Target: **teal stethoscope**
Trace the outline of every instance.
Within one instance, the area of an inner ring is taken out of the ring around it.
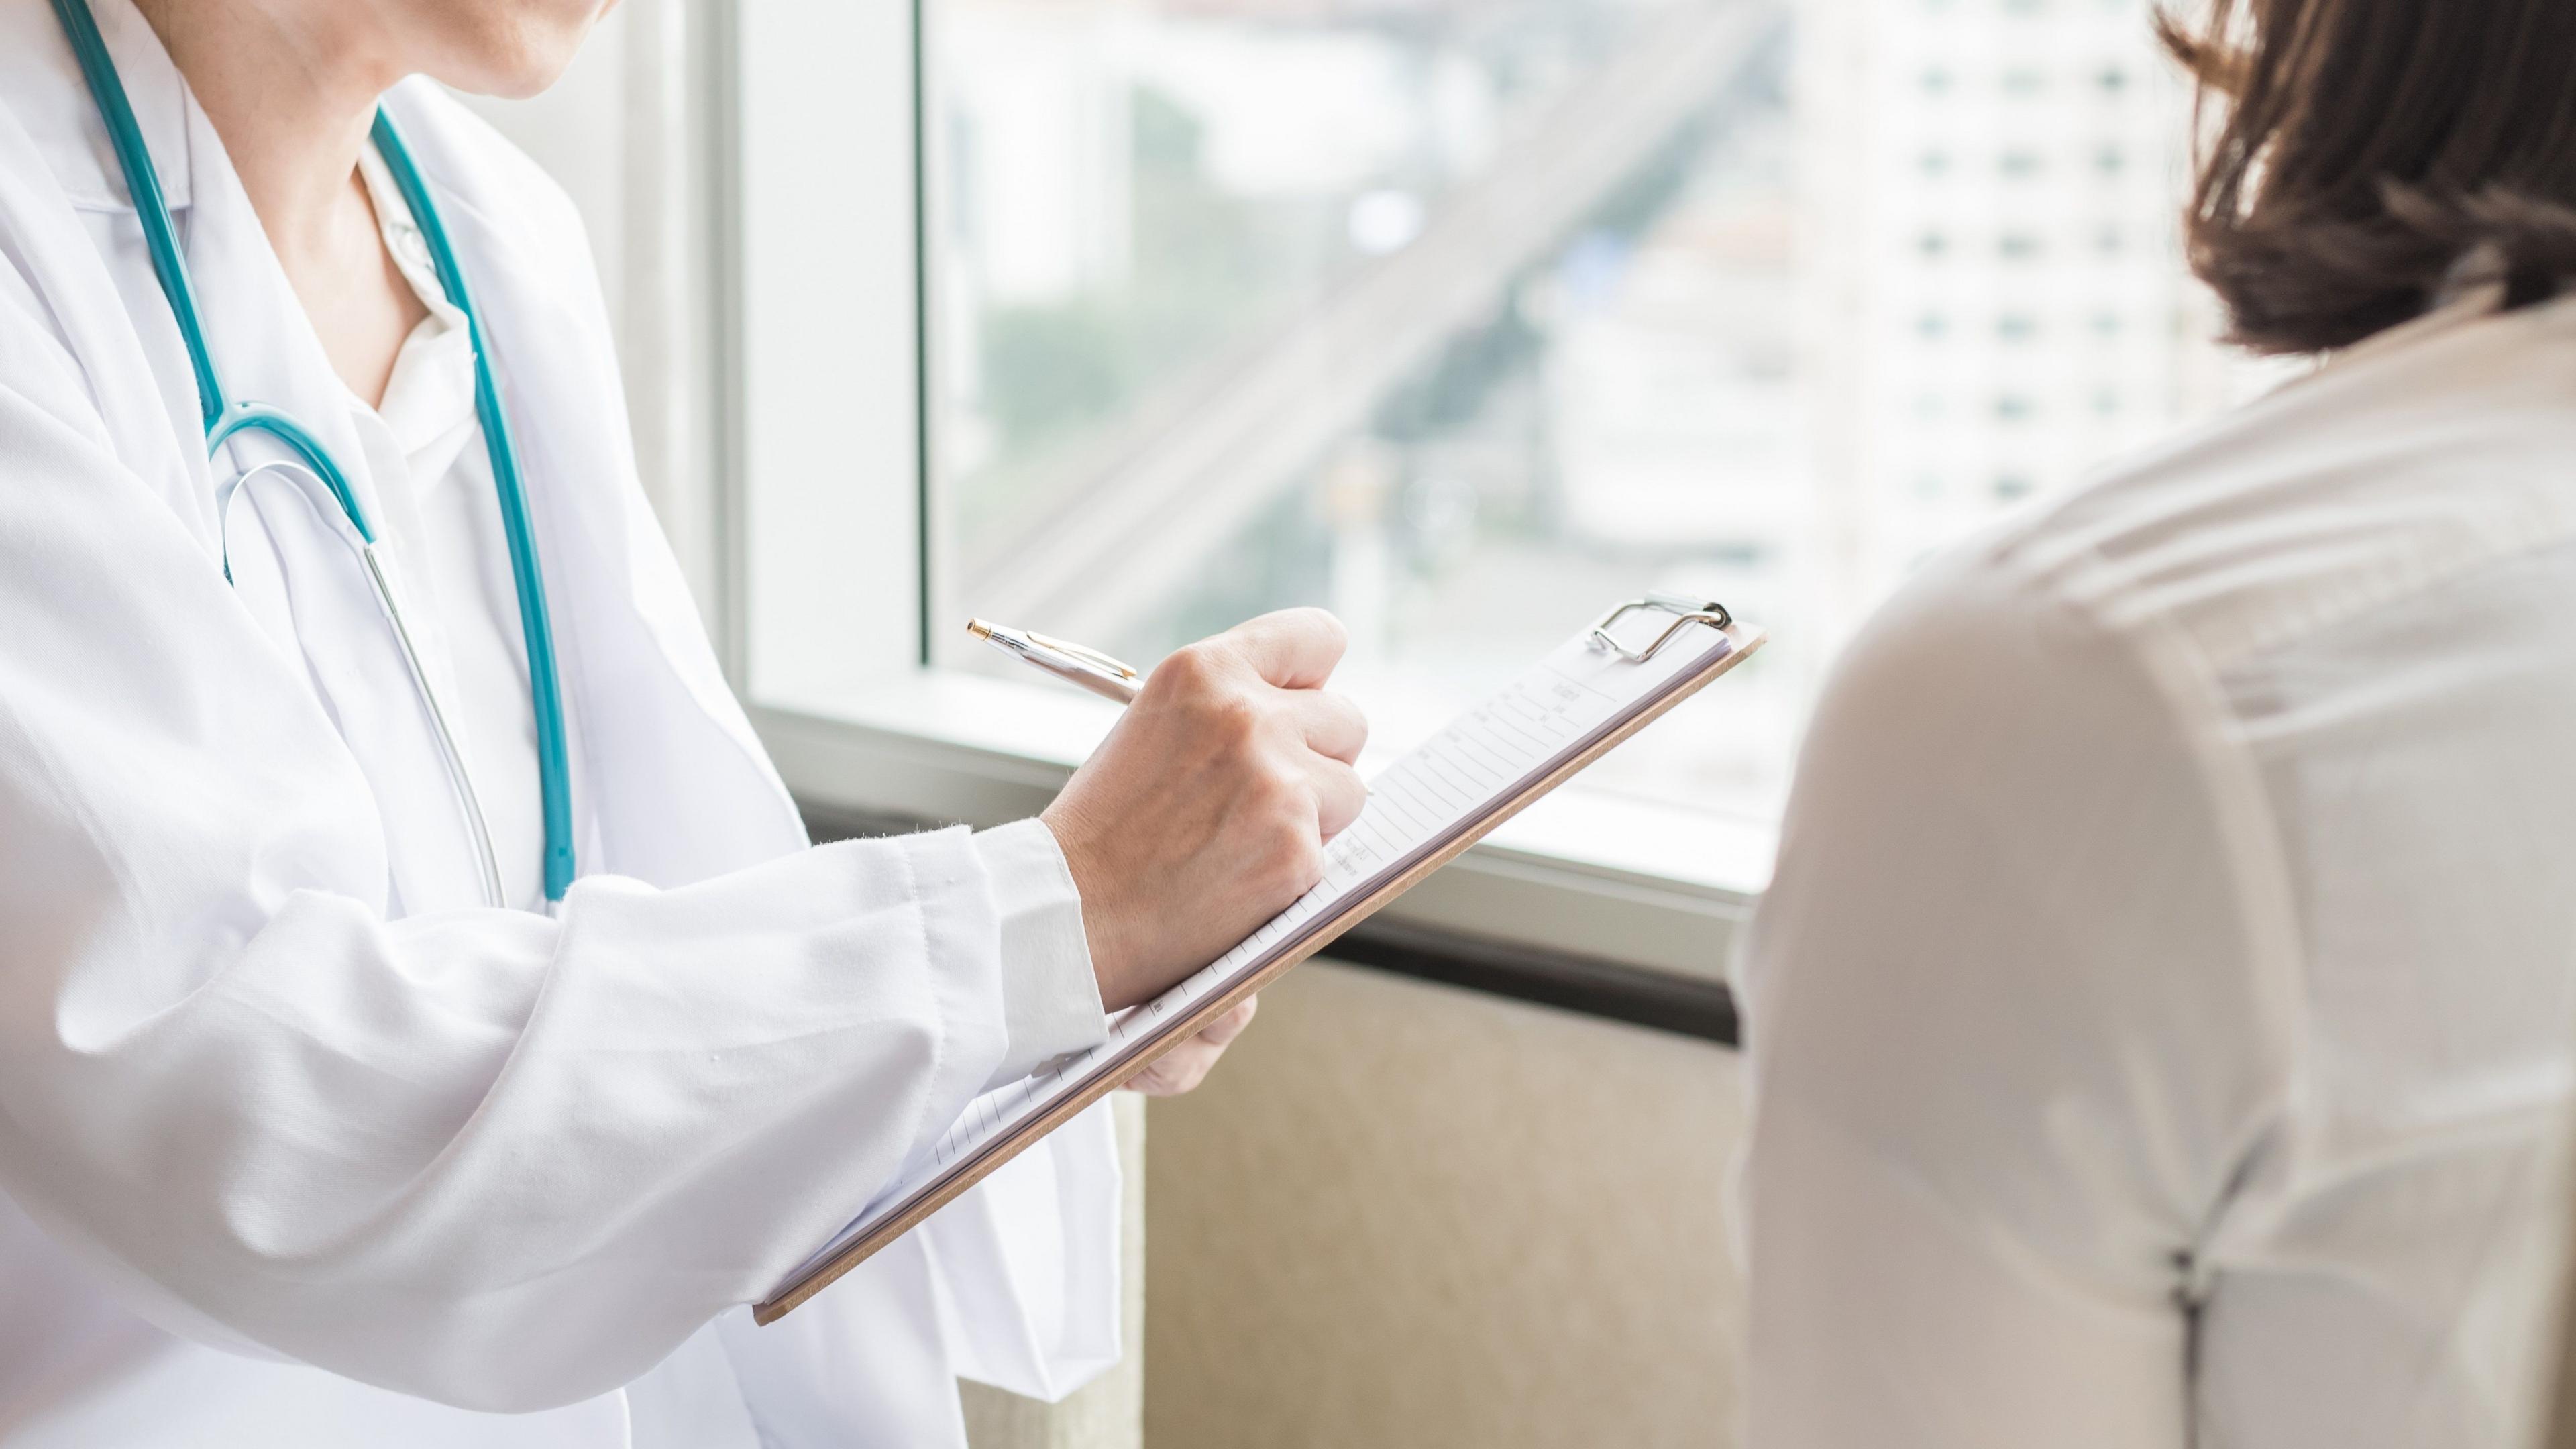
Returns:
[[[487,905],[506,905],[493,845],[455,737],[430,685],[378,557],[375,528],[340,467],[317,439],[293,418],[263,403],[228,399],[215,370],[170,217],[134,113],[86,0],[52,0],[108,132],[146,240],[154,270],[189,351],[210,454],[238,435],[262,432],[282,444],[327,487],[357,538],[355,547],[399,647],[444,758],[451,786],[475,847]],[[564,720],[551,626],[516,454],[487,353],[481,324],[434,203],[393,123],[380,109],[371,136],[424,238],[443,292],[465,318],[476,362],[476,403],[510,553],[530,681],[540,770],[544,893],[549,902],[560,901],[575,875]],[[219,518],[246,477],[247,471],[218,494]]]

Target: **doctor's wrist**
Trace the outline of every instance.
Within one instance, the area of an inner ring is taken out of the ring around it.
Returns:
[[[1135,1003],[1151,990],[1137,984],[1143,947],[1129,913],[1116,907],[1115,882],[1106,878],[1096,855],[1079,850],[1068,837],[1078,827],[1053,808],[1036,821],[1057,843],[1074,889],[1088,968],[1098,998],[1107,1010],[1120,1010]]]

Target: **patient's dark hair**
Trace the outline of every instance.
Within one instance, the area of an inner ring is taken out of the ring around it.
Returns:
[[[2307,352],[2343,346],[2421,314],[2463,257],[2494,261],[2515,306],[2543,299],[2576,273],[2576,0],[2201,0],[2208,8],[2196,27],[2163,12],[2158,23],[2167,44],[2202,84],[2203,115],[2198,175],[2186,220],[2190,261],[2230,310],[2235,340],[2264,352]]]

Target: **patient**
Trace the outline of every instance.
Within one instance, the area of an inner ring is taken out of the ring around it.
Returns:
[[[2576,5],[2566,0],[2227,0],[2169,37],[2205,87],[2204,163],[2188,218],[2192,257],[2252,349],[2323,356],[2317,372],[1935,562],[1865,630],[1821,703],[1800,768],[1776,879],[1742,961],[1756,1107],[1743,1173],[1750,1301],[1747,1444],[1763,1449],[2511,1446],[2533,1433],[2566,1190],[2556,1172],[2576,1056],[2576,307],[2556,298],[2576,267]]]

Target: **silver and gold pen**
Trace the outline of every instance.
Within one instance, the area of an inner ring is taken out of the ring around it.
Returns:
[[[968,631],[1008,654],[1084,689],[1123,704],[1133,703],[1142,678],[1135,669],[1105,654],[1069,642],[971,617],[965,625]]]

